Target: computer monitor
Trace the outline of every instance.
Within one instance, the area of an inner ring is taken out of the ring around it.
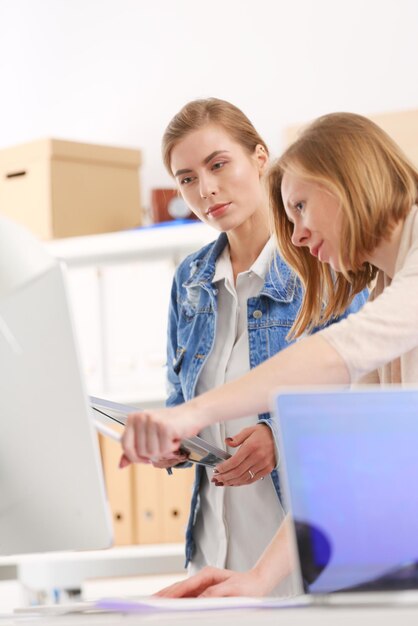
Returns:
[[[69,550],[100,549],[112,544],[111,519],[105,491],[97,438],[92,422],[88,399],[82,376],[65,282],[65,273],[59,262],[49,256],[41,243],[23,228],[0,215],[0,525],[0,555]]]

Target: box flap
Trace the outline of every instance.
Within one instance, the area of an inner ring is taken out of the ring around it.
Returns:
[[[128,167],[138,167],[141,163],[141,153],[138,149],[116,147],[104,145],[75,142],[67,140],[46,138],[6,148],[0,150],[0,164],[14,165],[18,165],[19,161],[30,161],[39,159],[83,161],[105,163],[110,163],[117,165]]]

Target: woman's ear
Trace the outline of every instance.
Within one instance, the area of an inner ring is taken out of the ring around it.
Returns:
[[[257,163],[259,170],[260,175],[264,174],[268,164],[269,157],[265,147],[258,143],[254,151],[254,157]]]

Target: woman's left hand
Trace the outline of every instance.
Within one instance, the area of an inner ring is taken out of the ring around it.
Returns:
[[[255,568],[246,572],[237,572],[229,570],[224,570],[208,566],[204,568],[197,574],[163,589],[153,595],[158,597],[169,598],[200,597],[222,597],[239,596],[254,597],[267,595],[273,587],[269,581],[264,581]]]
[[[228,446],[239,448],[237,452],[229,459],[218,465],[215,470],[212,482],[219,486],[239,486],[248,485],[259,480],[270,473],[276,465],[276,458],[274,441],[271,429],[266,425],[262,423],[254,426],[246,428],[232,438],[228,438],[225,440]]]

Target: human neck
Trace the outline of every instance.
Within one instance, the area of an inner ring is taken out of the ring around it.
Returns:
[[[249,269],[258,257],[271,235],[267,214],[259,214],[253,216],[238,228],[233,231],[228,231],[227,235],[230,249],[230,257],[235,281],[238,274]]]
[[[404,225],[404,221],[400,220],[395,226],[389,238],[382,241],[378,247],[373,252],[369,259],[369,262],[384,272],[388,277],[393,278],[395,271],[396,262],[399,250],[400,243]]]

